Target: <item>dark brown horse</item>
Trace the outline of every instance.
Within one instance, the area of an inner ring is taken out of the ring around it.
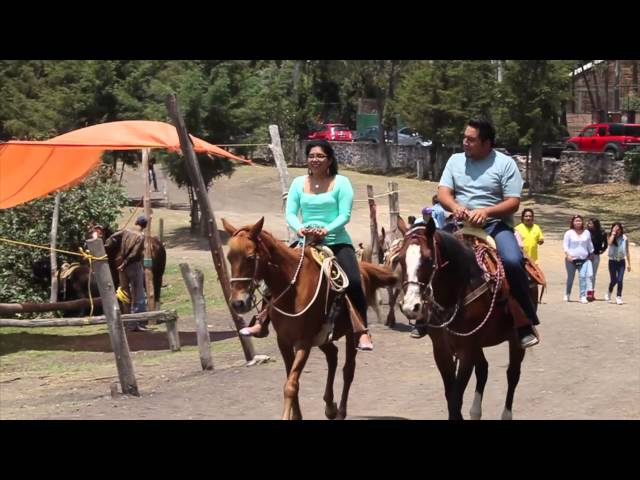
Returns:
[[[357,312],[350,316],[344,304],[340,305],[334,321],[333,334],[330,341],[328,335],[332,328],[327,322],[327,313],[331,314],[335,292],[328,289],[328,283],[319,266],[313,258],[309,247],[292,249],[262,229],[264,217],[255,224],[237,228],[222,218],[225,230],[231,235],[227,257],[231,266],[231,305],[239,313],[245,313],[252,308],[254,288],[260,280],[264,280],[272,295],[268,312],[277,335],[277,342],[285,364],[287,378],[284,388],[284,406],[282,419],[302,419],[299,401],[299,385],[300,377],[313,346],[318,346],[325,355],[328,367],[328,372],[324,397],[326,418],[344,419],[347,415],[347,404],[350,387],[354,377],[356,361],[356,348],[355,335],[363,330]],[[339,407],[334,401],[333,385],[337,366],[337,348],[332,342],[344,336],[346,340],[346,358],[343,370],[343,389]],[[366,285],[370,288],[379,288],[397,280],[392,274],[381,268],[367,263],[361,263],[359,268],[367,274]]]
[[[464,392],[475,366],[477,382],[475,396],[470,413],[471,419],[479,419],[481,415],[481,403],[488,372],[488,364],[482,348],[509,342],[509,366],[507,370],[508,389],[502,419],[511,419],[513,398],[520,375],[521,365],[525,352],[522,348],[514,325],[523,321],[519,307],[509,294],[503,272],[498,265],[493,281],[485,282],[489,275],[479,266],[473,248],[449,233],[436,229],[433,220],[409,229],[401,218],[398,225],[405,238],[399,257],[402,266],[404,295],[402,310],[409,319],[426,318],[433,347],[434,358],[443,380],[449,415],[449,419],[462,419],[461,412]],[[457,372],[454,355],[459,361]],[[531,297],[535,300],[535,290]]]

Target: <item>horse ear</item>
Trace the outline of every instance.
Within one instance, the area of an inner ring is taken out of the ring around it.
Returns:
[[[408,228],[405,222],[402,217],[398,217],[398,223],[397,221],[398,228],[402,234],[404,236],[406,233],[408,229]]]
[[[257,223],[252,226],[249,232],[249,237],[254,240],[257,239],[262,230],[264,222],[264,217],[261,217],[261,218]]]
[[[433,236],[434,233],[436,229],[436,226],[434,221],[432,217],[430,216],[427,222],[426,227],[426,231],[428,236]]]
[[[237,230],[234,226],[232,226],[223,216],[222,221],[222,223],[225,230],[232,236],[234,235]]]

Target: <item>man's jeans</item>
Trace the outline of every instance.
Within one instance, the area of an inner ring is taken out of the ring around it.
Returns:
[[[527,275],[524,268],[524,257],[515,237],[513,229],[503,222],[498,222],[484,227],[485,232],[493,237],[496,243],[498,253],[502,261],[507,279],[509,283],[513,297],[517,300],[524,312],[534,325],[539,324],[539,320],[536,314],[534,305],[529,295],[529,283]]]

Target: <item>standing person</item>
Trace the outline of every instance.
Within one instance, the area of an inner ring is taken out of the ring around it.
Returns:
[[[154,191],[158,192],[157,182],[156,177],[155,168],[154,170],[155,161],[156,163],[155,157],[150,157],[149,160],[148,165],[149,181],[153,183]]]
[[[306,237],[314,237],[332,250],[339,264],[348,276],[349,284],[346,293],[361,317],[365,327],[367,326],[367,302],[363,291],[358,263],[352,241],[345,228],[350,219],[353,202],[353,189],[348,178],[338,174],[338,165],[333,148],[325,139],[308,142],[306,149],[306,154],[308,161],[308,175],[296,177],[290,186],[286,206],[286,219],[290,227],[297,232],[299,238]],[[374,350],[367,330],[359,335],[357,349],[367,351]],[[240,334],[259,336],[262,330],[262,322],[257,321],[254,326],[241,329]],[[302,215],[302,222],[298,217],[299,211]]]
[[[584,228],[584,221],[582,215],[574,215],[571,220],[570,227],[565,233],[563,239],[563,247],[565,255],[565,265],[567,272],[567,278],[564,301],[569,301],[576,270],[579,272],[579,279],[580,303],[587,304],[587,291],[591,289],[591,273],[592,271],[591,260],[593,252],[593,246],[589,231]]]
[[[592,279],[592,290],[587,292],[587,298],[589,302],[595,300],[595,294],[596,276],[600,260],[600,255],[606,251],[608,245],[606,232],[602,228],[599,219],[595,218],[591,218],[587,224],[587,228],[591,236],[594,252],[593,250],[592,270],[593,268]]]
[[[435,223],[437,229],[442,229],[445,225],[445,210],[438,199],[438,195],[437,194],[432,197],[432,202],[433,206],[431,210],[431,215]]]
[[[116,241],[120,240],[120,250],[119,254],[122,261],[117,267],[123,288],[129,291],[132,304],[131,307],[131,313],[136,313],[145,312],[146,308],[144,284],[144,271],[142,263],[144,255],[144,235],[143,231],[147,224],[147,220],[144,215],[140,215],[136,220],[135,225],[139,227],[138,231],[134,231],[123,229],[113,234],[108,241]],[[135,331],[146,330],[146,321],[128,323],[128,329]]]
[[[608,238],[609,252],[609,262],[608,266],[611,280],[609,285],[607,293],[604,300],[609,301],[615,285],[617,284],[616,303],[619,305],[623,304],[622,297],[623,280],[625,268],[625,259],[629,262],[626,266],[629,273],[631,270],[631,262],[628,238],[624,233],[623,225],[619,222],[615,222],[612,227]]]
[[[524,258],[514,235],[512,216],[519,208],[523,183],[521,175],[514,160],[494,149],[496,132],[492,124],[486,119],[475,119],[469,121],[464,132],[463,143],[464,153],[453,154],[447,162],[439,184],[438,198],[443,208],[453,213],[457,220],[466,220],[473,226],[481,227],[495,239],[499,256],[502,260],[512,294],[531,324],[517,329],[522,348],[526,348],[536,345],[539,341],[533,329],[539,322],[534,305],[529,295],[528,279],[524,267]]]
[[[544,236],[540,226],[534,223],[534,211],[530,208],[526,208],[522,211],[521,218],[521,223],[515,227],[516,232],[520,235],[524,252],[528,256],[537,264],[538,262],[538,245],[542,245],[544,242]]]

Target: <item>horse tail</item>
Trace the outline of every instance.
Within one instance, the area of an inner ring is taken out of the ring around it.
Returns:
[[[386,287],[392,287],[398,282],[398,278],[395,273],[383,267],[366,262],[361,262],[360,267],[369,278],[371,288],[375,290]]]
[[[163,244],[158,240],[157,253],[157,257],[154,261],[153,275],[154,289],[154,297],[156,304],[159,304],[162,284],[163,275],[165,271],[166,263],[166,250]]]

